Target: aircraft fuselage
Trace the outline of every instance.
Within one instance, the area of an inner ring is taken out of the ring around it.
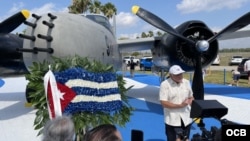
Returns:
[[[113,64],[115,68],[119,68],[121,64],[121,55],[119,54],[116,39],[110,28],[94,21],[89,19],[82,15],[71,14],[67,13],[54,13],[44,15],[34,18],[35,19],[29,22],[36,26],[30,26],[26,29],[25,36],[28,36],[30,38],[24,38],[23,50],[23,56],[24,62],[27,68],[34,62],[41,62],[44,60],[50,60],[52,56],[62,58],[77,55],[84,57],[87,57],[92,60],[96,60],[101,62],[105,64]],[[105,24],[110,24],[107,21],[103,20],[105,17],[98,15],[93,16],[101,22],[107,22]]]

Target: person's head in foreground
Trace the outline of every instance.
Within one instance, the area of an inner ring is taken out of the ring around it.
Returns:
[[[42,141],[74,141],[75,135],[74,123],[73,122],[71,118],[67,116],[60,116],[48,121],[45,126],[43,130],[43,137]]]
[[[104,125],[100,125],[92,129],[85,134],[84,137],[83,141],[122,141],[122,137],[120,133],[117,129],[116,126],[115,126],[111,124],[102,124]]]
[[[175,65],[171,66],[169,70],[170,78],[177,83],[181,83],[183,78],[183,74],[185,71],[178,65]]]

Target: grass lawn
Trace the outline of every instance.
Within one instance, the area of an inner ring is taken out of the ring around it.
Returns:
[[[204,83],[209,83],[218,84],[229,85],[232,81],[233,80],[232,77],[231,71],[216,71],[210,70],[212,71],[208,71],[205,76]],[[248,80],[246,79],[240,79],[239,82],[239,87],[249,87],[250,85],[248,84]],[[184,78],[188,79],[188,80],[192,79],[193,75],[192,73],[184,73]],[[150,71],[136,71],[136,73],[143,73],[152,74],[152,72]]]
[[[232,82],[232,78],[231,71],[226,71],[224,74],[224,71],[214,71],[210,70],[212,71],[207,72],[204,82],[206,83],[223,84],[228,85]],[[220,66],[228,66],[229,63],[232,56],[235,55],[240,55],[244,57],[245,58],[249,58],[250,56],[250,52],[239,52],[235,51],[237,52],[231,52],[221,53],[221,52],[219,53],[220,57]],[[246,79],[240,79],[239,82],[239,87],[249,87],[248,80]],[[185,73],[184,76],[187,79],[191,79],[192,77],[190,73]],[[146,71],[146,73],[151,73],[151,71]],[[138,71],[139,74],[142,71]]]
[[[232,81],[233,80],[232,77],[231,71],[225,71],[227,72],[221,71],[209,71],[211,72],[207,72],[205,76],[204,82],[206,83],[221,84],[229,85]],[[240,79],[239,82],[239,87],[249,87],[250,85],[248,84],[248,80],[246,79]],[[188,79],[192,78],[192,75],[190,78],[190,74],[184,74],[184,76],[187,80]]]

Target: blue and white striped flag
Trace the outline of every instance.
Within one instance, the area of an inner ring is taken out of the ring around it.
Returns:
[[[61,72],[55,73],[55,77],[58,85],[59,90],[64,93],[63,98],[61,101],[63,113],[71,114],[73,113],[86,111],[95,113],[96,112],[103,112],[108,113],[122,109],[122,103],[121,96],[119,92],[116,74],[108,72],[102,73],[97,73],[89,72],[81,68],[71,68]],[[69,98],[66,96],[69,95]]]

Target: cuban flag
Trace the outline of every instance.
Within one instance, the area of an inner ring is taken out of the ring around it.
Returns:
[[[71,68],[64,71],[54,73],[55,80],[57,85],[58,91],[55,90],[57,100],[60,99],[61,112],[64,114],[73,114],[79,112],[89,112],[93,113],[100,112],[109,113],[120,110],[122,107],[122,103],[121,96],[119,90],[115,73],[108,72],[102,73],[97,73],[89,72],[81,68]],[[47,86],[47,97],[50,98],[49,95],[54,95],[52,89],[50,90]],[[52,97],[52,100],[48,99],[48,103],[56,103]],[[55,106],[54,109],[49,110],[51,111],[55,110]],[[54,108],[51,105],[50,108]]]
[[[62,116],[61,105],[60,99],[62,98],[62,92],[61,94],[57,86],[57,85],[53,72],[50,70],[45,74],[44,79],[44,85],[47,102],[47,105],[49,113],[50,120],[58,116]]]

